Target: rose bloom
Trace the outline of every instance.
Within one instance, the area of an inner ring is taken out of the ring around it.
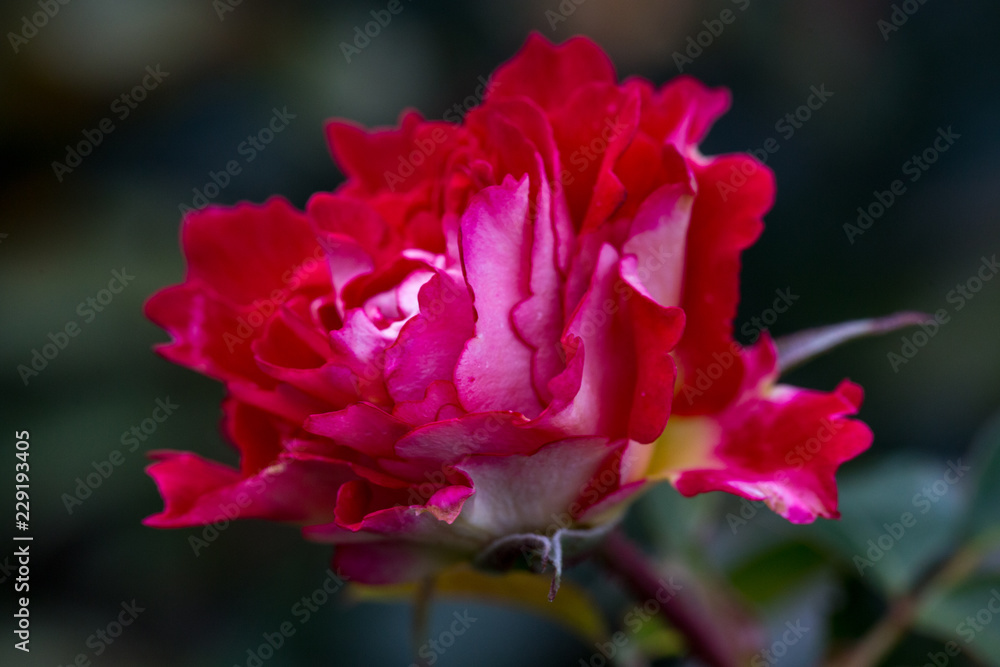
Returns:
[[[607,56],[588,39],[574,38],[557,47],[536,35],[492,76],[485,100],[457,124],[425,120],[415,111],[404,112],[397,128],[370,130],[339,120],[326,126],[332,154],[348,180],[334,191],[314,194],[303,213],[277,197],[262,205],[212,206],[184,217],[181,241],[188,264],[186,280],[151,297],[146,313],[174,338],[158,350],[164,357],[226,383],[223,430],[240,455],[238,470],[186,452],[157,451],[149,471],[165,500],[165,510],[145,520],[152,527],[184,527],[241,517],[296,523],[308,539],[336,544],[333,564],[354,581],[375,584],[412,580],[476,557],[511,536],[568,530],[595,531],[612,524],[644,489],[666,479],[686,496],[717,489],[764,502],[793,523],[838,516],[835,470],[870,445],[871,431],[853,419],[862,389],[846,380],[830,394],[777,384],[777,354],[767,334],[746,349],[733,340],[741,252],[756,240],[774,196],[773,175],[745,153],[706,158],[697,145],[730,103],[729,93],[682,76],[659,88],[640,78],[619,82]]]

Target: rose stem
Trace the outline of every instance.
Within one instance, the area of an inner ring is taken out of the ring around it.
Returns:
[[[685,636],[690,652],[711,667],[736,667],[735,659],[723,648],[724,640],[710,620],[692,604],[684,604],[684,594],[675,596],[660,606],[660,613],[669,624]],[[660,581],[662,577],[648,560],[645,554],[624,536],[619,529],[610,534],[602,544],[597,554],[598,559],[607,571],[621,580],[639,600],[658,599],[657,594],[662,587]]]

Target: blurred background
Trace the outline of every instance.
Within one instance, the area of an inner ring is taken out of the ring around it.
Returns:
[[[844,468],[844,522],[867,527],[852,539],[827,526],[794,528],[718,495],[681,503],[670,488],[651,495],[630,515],[630,530],[664,559],[699,553],[705,567],[735,585],[780,638],[786,620],[815,628],[803,641],[761,657],[756,664],[815,665],[825,644],[854,641],[933,564],[961,548],[952,531],[978,497],[973,482],[950,485],[912,537],[872,572],[858,573],[850,557],[880,535],[881,510],[891,522],[963,455],[1000,405],[1000,280],[975,281],[1000,249],[999,6],[994,2],[723,0],[569,0],[453,3],[402,0],[402,10],[365,43],[354,38],[388,2],[282,2],[183,0],[13,1],[2,4],[0,222],[3,450],[14,452],[13,431],[31,431],[31,655],[3,646],[3,665],[136,665],[254,665],[252,652],[286,620],[298,631],[260,665],[410,665],[407,605],[362,603],[338,593],[300,625],[291,608],[324,584],[330,550],[302,541],[294,529],[246,522],[206,535],[201,530],[153,531],[139,522],[161,508],[153,483],[143,474],[147,450],[190,449],[222,461],[235,460],[218,431],[221,385],[155,357],[150,347],[167,336],[143,318],[141,306],[154,291],[183,279],[178,233],[182,207],[284,196],[297,206],[343,180],[323,140],[324,120],[342,116],[371,126],[392,125],[406,106],[438,119],[466,98],[536,30],[555,42],[585,33],[608,51],[621,77],[639,74],[660,84],[683,72],[732,90],[734,103],[703,144],[705,154],[764,149],[778,180],[777,200],[760,241],[745,256],[737,336],[754,338],[756,317],[778,335],[813,326],[907,309],[948,312],[949,320],[901,363],[906,332],[853,343],[791,374],[790,383],[829,390],[846,375],[867,390],[861,416],[876,432],[873,449]],[[556,623],[501,607],[457,602],[434,607],[432,637],[465,610],[478,620],[437,659],[439,665],[598,665],[593,648]],[[964,608],[951,599],[955,622],[940,608],[907,632],[880,665],[921,665],[956,632]],[[947,664],[998,664],[1000,617]],[[629,602],[585,567],[577,574],[597,592],[613,630]],[[785,314],[768,313],[779,289],[799,296]],[[1,546],[0,581],[12,587],[11,546]],[[135,619],[114,639],[114,623],[132,602]],[[162,423],[150,421],[158,400],[177,406]],[[987,579],[1000,571],[996,557],[976,571]],[[816,88],[831,93],[821,105],[805,106]],[[117,294],[107,288],[116,271],[128,282]],[[212,180],[232,160],[240,167],[236,175]],[[980,513],[986,526],[1000,513],[996,503]],[[891,185],[898,178],[906,188],[886,204]],[[5,637],[14,607],[4,602]],[[873,217],[858,227],[859,207]],[[122,439],[135,426],[137,442]]]

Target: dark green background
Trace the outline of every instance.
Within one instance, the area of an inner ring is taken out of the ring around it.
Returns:
[[[3,309],[0,372],[3,452],[12,452],[15,430],[30,429],[32,474],[32,654],[0,646],[3,665],[60,665],[91,651],[86,638],[113,620],[122,602],[136,599],[146,610],[93,665],[245,665],[246,650],[288,618],[291,604],[322,583],[330,549],[302,542],[294,529],[254,523],[233,525],[196,558],[187,540],[198,531],[153,531],[139,521],[161,507],[152,482],[143,474],[145,450],[184,448],[230,462],[235,457],[218,435],[220,385],[154,357],[149,348],[167,337],[142,317],[141,304],[157,289],[181,280],[184,266],[177,242],[180,205],[233,158],[244,168],[214,201],[226,204],[281,194],[302,207],[312,192],[332,189],[342,180],[324,144],[323,120],[338,115],[370,125],[392,124],[407,105],[438,119],[519,48],[532,29],[558,42],[583,32],[607,49],[621,76],[637,74],[662,83],[678,73],[672,56],[726,7],[738,16],[686,70],[709,84],[730,86],[735,102],[702,146],[706,154],[755,149],[777,136],[781,149],[767,161],[777,174],[778,198],[760,241],[745,256],[738,328],[768,307],[780,287],[801,297],[773,326],[774,334],[903,309],[952,309],[946,294],[977,271],[981,257],[999,253],[998,6],[990,2],[927,2],[885,41],[876,23],[893,12],[889,2],[751,2],[745,12],[732,2],[586,0],[553,29],[545,11],[559,12],[559,2],[451,3],[414,0],[348,65],[339,47],[386,2],[243,2],[220,19],[210,0],[74,0],[14,54],[6,37],[0,48],[0,143],[5,175],[0,187],[0,269]],[[791,375],[794,383],[829,390],[846,375],[867,389],[861,415],[876,431],[873,449],[846,468],[861,471],[893,453],[918,452],[940,463],[965,451],[974,433],[1000,404],[1000,279],[989,283],[907,364],[894,373],[885,355],[900,348],[899,334],[852,344]],[[408,610],[403,606],[350,605],[343,595],[328,604],[265,665],[407,665]],[[440,665],[571,665],[592,652],[560,628],[508,610],[473,606],[478,622],[438,661]],[[951,126],[962,138],[865,233],[850,244],[842,227],[901,175],[902,163],[931,144],[939,127]],[[168,397],[181,407],[70,516],[61,498],[117,448],[122,433],[151,414],[156,399]],[[26,387],[15,370],[70,321],[80,321],[83,331]],[[116,127],[78,168],[58,182],[50,165],[107,116]],[[76,306],[105,287],[112,271],[123,267],[136,278],[93,322],[83,323]],[[275,106],[297,116],[250,164],[237,151],[242,141],[265,126]],[[774,126],[822,84],[835,94],[792,138],[784,139]],[[110,105],[158,64],[170,74],[126,119],[116,116]],[[3,33],[20,30],[23,16],[40,11],[35,2],[16,0],[0,9]],[[455,608],[443,604],[434,615],[440,632]],[[721,513],[709,529],[729,533]]]

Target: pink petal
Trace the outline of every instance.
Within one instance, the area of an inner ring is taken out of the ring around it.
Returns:
[[[395,457],[395,443],[411,429],[408,425],[376,407],[365,403],[357,403],[337,412],[312,415],[304,423],[303,428],[312,433],[331,439],[340,445],[349,447],[372,457]]]
[[[476,315],[476,336],[468,342],[455,370],[455,384],[464,408],[471,412],[501,410],[513,410],[531,417],[540,413],[542,405],[532,386],[532,350],[516,334],[511,323],[511,310],[528,296],[526,271],[528,243],[528,178],[518,183],[509,178],[503,185],[486,188],[474,198],[461,222],[463,262],[467,283],[472,290]]]
[[[685,185],[664,185],[655,191],[642,203],[631,223],[628,240],[623,247],[623,253],[635,256],[639,281],[650,295],[662,306],[680,306],[685,269],[685,252],[693,198]]]
[[[462,414],[466,414],[460,407],[457,392],[451,380],[445,381],[434,381],[428,387],[424,395],[420,400],[399,402],[394,406],[393,414],[399,418],[415,426],[430,422],[462,416],[458,414],[441,416],[442,410],[449,408],[457,410]]]
[[[869,447],[873,435],[865,424],[847,417],[856,413],[861,401],[861,388],[846,381],[829,393],[784,386],[769,387],[776,373],[774,350],[769,338],[763,339],[748,355],[747,381],[739,399],[712,420],[717,426],[714,441],[708,444],[708,465],[691,464],[676,477],[675,484],[681,493],[688,496],[711,490],[722,490],[754,500],[765,500],[773,510],[795,523],[811,522],[817,517],[838,518],[835,473],[840,464],[856,456]]]
[[[620,263],[618,253],[609,245],[603,245],[591,286],[567,327],[568,334],[578,339],[583,356],[582,371],[571,362],[557,384],[559,398],[539,420],[539,424],[577,435],[600,434],[616,439],[632,437],[643,442],[652,442],[661,432],[669,413],[675,366],[669,355],[684,325],[683,312],[676,308],[664,308],[652,300],[636,282],[634,257]],[[579,389],[572,400],[566,401],[563,391],[574,386],[579,372]]]
[[[551,433],[540,429],[530,428],[530,422],[517,413],[496,412],[492,413],[476,413],[453,419],[432,423],[416,428],[398,441],[395,450],[398,457],[409,460],[424,460],[442,462],[454,462],[473,454],[487,454],[506,455],[532,453],[551,439]]]
[[[332,519],[339,486],[353,477],[342,464],[284,459],[252,476],[244,478],[236,471],[189,453],[162,451],[150,454],[155,461],[147,470],[156,483],[165,502],[164,511],[143,520],[146,525],[162,528],[193,526],[234,518],[257,518],[302,523],[318,523]]]
[[[457,281],[445,273],[438,272],[419,289],[419,312],[403,326],[395,343],[387,349],[385,374],[388,390],[394,401],[418,401],[424,397],[431,383],[438,381],[452,381],[456,365],[466,343],[474,334],[472,303],[464,282]]]

